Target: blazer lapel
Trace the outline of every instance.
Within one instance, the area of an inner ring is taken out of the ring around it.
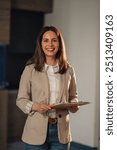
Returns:
[[[66,78],[65,74],[57,74],[60,75],[60,83],[59,87],[60,91],[59,89],[59,94],[58,103],[61,102],[61,98],[64,91],[65,90]]]

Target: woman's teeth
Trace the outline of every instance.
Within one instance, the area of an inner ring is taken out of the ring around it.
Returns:
[[[49,51],[53,51],[55,49],[46,49]]]

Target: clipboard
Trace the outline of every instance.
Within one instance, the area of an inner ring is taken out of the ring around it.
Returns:
[[[87,101],[83,102],[85,101],[79,101],[79,102],[65,103],[54,104],[50,107],[53,109],[66,109],[70,107],[77,106],[81,106],[86,105],[91,103],[89,102],[85,102]]]

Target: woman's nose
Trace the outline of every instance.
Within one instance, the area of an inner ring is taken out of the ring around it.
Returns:
[[[49,41],[48,44],[50,46],[52,46],[52,41]]]

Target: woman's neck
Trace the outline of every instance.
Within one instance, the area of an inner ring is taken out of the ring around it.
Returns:
[[[52,65],[52,66],[56,64],[57,63],[56,59],[52,58],[48,58],[47,60],[46,58],[46,62],[48,65]]]

